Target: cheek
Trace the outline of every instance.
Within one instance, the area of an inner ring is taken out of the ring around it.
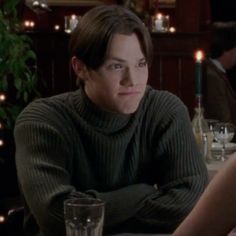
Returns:
[[[145,70],[141,70],[137,73],[137,77],[140,79],[138,80],[145,83],[148,79],[148,76],[149,72],[148,74],[148,69],[143,69]]]

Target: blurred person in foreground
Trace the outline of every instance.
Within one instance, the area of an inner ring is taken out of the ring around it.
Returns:
[[[206,90],[204,98],[205,104],[205,114],[207,118],[211,119],[215,119],[224,122],[230,122],[236,125],[236,94],[232,87],[230,83],[229,78],[227,78],[227,71],[236,65],[236,22],[217,22],[212,25],[211,38],[209,58],[206,62]]]
[[[177,97],[168,92],[155,90],[147,86],[148,72],[152,57],[152,44],[148,30],[139,18],[129,10],[120,6],[108,5],[94,8],[86,13],[73,33],[70,41],[71,63],[80,85],[79,90],[35,101],[25,108],[18,118],[15,126],[16,162],[18,177],[25,204],[25,219],[24,224],[26,235],[65,235],[65,229],[63,211],[63,201],[68,198],[75,197],[90,197],[99,198],[105,201],[105,212],[104,233],[131,232],[149,233],[154,232],[172,232],[191,210],[203,191],[207,182],[207,171],[203,160],[200,156],[193,135],[187,109]]]
[[[236,176],[236,154],[235,152],[227,162],[223,168],[213,179],[209,184],[205,191],[202,195],[199,201],[196,205],[192,211],[177,229],[175,233],[171,236],[227,236],[236,226],[236,186],[235,182]]]

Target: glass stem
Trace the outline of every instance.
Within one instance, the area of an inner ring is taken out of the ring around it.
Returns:
[[[221,161],[225,161],[226,160],[225,155],[225,144],[223,141],[222,148]]]

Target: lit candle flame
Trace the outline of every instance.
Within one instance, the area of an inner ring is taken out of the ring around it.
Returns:
[[[195,52],[195,56],[196,62],[202,62],[202,61],[204,58],[204,54],[202,50],[198,50]]]
[[[1,93],[0,96],[0,101],[5,101],[6,99],[6,98],[5,94]]]
[[[176,31],[175,27],[170,27],[169,30],[171,33],[177,32]]]
[[[30,26],[32,28],[34,28],[35,24],[35,22],[34,21],[30,21],[29,27]]]
[[[158,13],[156,16],[157,19],[160,20],[164,17],[163,16],[161,13]]]
[[[5,221],[5,217],[2,215],[0,215],[0,223],[4,223]]]
[[[24,23],[25,28],[26,27],[29,27],[30,25],[30,21],[26,20]]]
[[[59,25],[55,25],[54,28],[55,32],[56,31],[60,30],[60,26]]]
[[[4,142],[1,138],[0,140],[0,146],[3,146],[4,144]]]

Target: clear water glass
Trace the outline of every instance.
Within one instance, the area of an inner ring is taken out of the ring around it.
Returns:
[[[102,200],[93,198],[77,198],[75,199],[69,199],[64,202],[64,211],[66,230],[66,236],[102,236],[103,229],[104,213],[104,203]]]

